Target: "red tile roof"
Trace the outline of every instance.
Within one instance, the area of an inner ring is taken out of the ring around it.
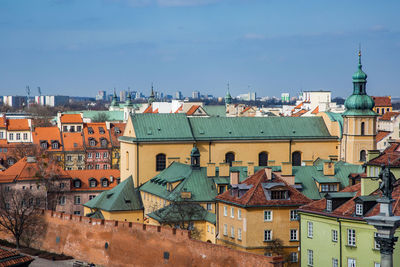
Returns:
[[[392,132],[386,131],[378,131],[377,135],[376,136],[376,141],[378,142],[380,141],[390,134]]]
[[[117,178],[120,178],[120,171],[116,169],[110,169],[106,170],[74,170],[66,171],[72,179],[77,179],[81,180],[81,187],[76,189],[73,185],[71,188],[72,191],[97,191],[102,190],[102,191],[111,189],[117,185]],[[109,186],[104,188],[101,184],[102,178],[107,178],[109,182]],[[97,182],[97,187],[90,187],[90,182],[88,181],[94,178]],[[114,178],[113,182],[111,182],[111,176]]]
[[[318,106],[310,113],[314,114],[318,114],[319,112],[319,106]]]
[[[4,116],[0,116],[0,128],[5,128],[6,126],[6,118]]]
[[[379,119],[380,120],[387,121],[391,121],[393,116],[395,118],[400,115],[400,112],[386,112],[386,113],[382,115]]]
[[[26,255],[22,255],[14,251],[9,250],[2,248],[0,248],[0,267],[13,266],[28,266],[30,262],[31,262],[35,259],[31,257]]]
[[[49,150],[54,151],[62,151],[62,146],[61,135],[60,131],[58,127],[36,127],[33,133],[33,142],[34,144],[39,146],[41,145],[41,141],[47,141]],[[60,144],[58,149],[53,149],[52,146],[52,141],[56,141]]]
[[[83,133],[75,132],[63,132],[62,134],[64,149],[64,151],[82,151],[84,150],[83,141]]]
[[[391,101],[391,97],[390,96],[386,96],[380,97],[374,96],[372,97],[375,103],[375,107],[391,107],[392,105]]]
[[[126,123],[111,123],[110,126],[110,134],[113,148],[114,147],[120,147],[120,143],[118,139],[118,137],[123,136],[123,134],[125,129]],[[119,133],[116,132],[116,128],[120,129],[119,130]]]
[[[292,117],[300,117],[306,113],[307,113],[307,110],[301,109],[301,110],[294,114],[292,114]]]
[[[150,105],[142,112],[145,113],[153,113],[152,109],[152,105]]]
[[[100,123],[86,123],[84,126],[83,130],[86,148],[111,148],[110,135],[106,127],[106,123],[104,122]],[[104,139],[108,142],[106,147],[102,147],[101,144],[101,140]],[[91,147],[90,142],[91,139],[93,139],[96,141],[96,145]],[[89,133],[89,128],[93,129],[93,133]],[[100,131],[101,127],[104,131],[102,134]]]
[[[81,114],[62,114],[60,119],[61,123],[71,124],[74,123],[79,123],[79,124],[83,123],[83,120]]]
[[[390,166],[396,167],[400,167],[400,142],[392,142],[389,147],[384,150],[379,156],[367,162],[367,165],[370,165],[379,166],[383,164],[388,165],[386,164],[390,163]]]
[[[188,115],[193,115],[196,110],[201,106],[198,105],[194,105],[190,107],[190,109],[185,113]]]
[[[30,128],[29,124],[28,119],[8,119],[7,122],[7,130],[12,131],[29,131],[30,129]]]
[[[232,189],[229,190],[217,196],[216,199],[221,201],[239,205],[247,207],[256,206],[274,206],[287,205],[300,206],[311,202],[311,200],[291,186],[287,184],[284,180],[276,176],[273,180],[267,177],[266,169],[262,169],[257,172],[242,182],[241,184],[252,185],[252,187],[243,195],[240,198],[236,195],[231,195]],[[289,191],[290,199],[286,200],[276,199],[278,200],[269,200],[267,199],[264,191],[263,184],[267,184],[270,183],[284,183],[284,189]]]

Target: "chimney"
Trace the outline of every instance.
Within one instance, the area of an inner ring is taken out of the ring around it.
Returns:
[[[248,162],[247,165],[247,175],[250,176],[254,174],[254,162]]]
[[[235,184],[239,184],[239,173],[241,172],[237,171],[233,171],[231,172],[230,173],[230,184],[233,185]]]
[[[207,163],[207,177],[215,177],[216,175],[216,168],[215,163]]]
[[[325,162],[324,161],[323,168],[323,174],[326,176],[334,176],[335,174],[335,164],[333,162],[329,161]]]
[[[281,165],[282,163],[281,167],[282,175],[286,175],[291,176],[292,174],[292,163],[290,162],[282,162]]]
[[[229,163],[220,163],[219,166],[219,176],[222,177],[229,177],[230,167]]]
[[[379,181],[377,180],[375,181],[367,177],[361,177],[361,196],[364,196],[369,195],[373,192],[377,190],[379,187]]]
[[[367,160],[369,161],[373,159],[378,157],[380,155],[380,151],[378,150],[368,150]]]

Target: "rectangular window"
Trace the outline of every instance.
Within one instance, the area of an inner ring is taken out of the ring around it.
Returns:
[[[82,161],[83,157],[82,155],[78,155],[78,161]]]
[[[333,211],[332,210],[332,201],[333,200],[330,199],[326,200],[326,210],[329,212]]]
[[[208,224],[207,227],[207,232],[210,232],[210,228]]]
[[[313,250],[307,250],[307,262],[308,266],[313,266]]]
[[[100,158],[100,153],[98,152],[96,152],[96,158]]]
[[[226,237],[227,235],[227,224],[224,224],[223,228],[223,232]]]
[[[80,215],[82,213],[79,211],[74,211],[74,215]]]
[[[81,204],[81,197],[79,196],[75,196],[74,199],[74,204],[76,205]]]
[[[60,189],[64,189],[65,187],[65,183],[60,183],[59,185]]]
[[[347,229],[347,241],[348,241],[347,245],[350,246],[356,246],[356,234],[354,229]]]
[[[0,139],[3,139],[4,137],[4,133],[2,132],[0,132]]]
[[[272,211],[264,211],[264,221],[272,221]]]
[[[69,155],[65,158],[67,158],[67,161],[72,161],[72,157],[73,156]]]
[[[242,214],[241,209],[238,209],[238,220],[241,220],[242,216]]]
[[[103,154],[103,158],[108,158],[108,152],[104,152]]]
[[[66,201],[66,197],[65,196],[61,196],[59,199],[59,205],[65,205]]]
[[[96,170],[100,169],[100,165],[98,164],[97,164],[95,165],[95,169],[98,169]]]
[[[356,267],[356,260],[352,258],[348,258],[348,267]]]
[[[103,167],[104,170],[107,170],[108,168],[108,164],[104,164]]]
[[[231,218],[234,218],[234,209],[235,208],[231,207]]]
[[[272,239],[272,230],[264,230],[264,241],[271,241]]]
[[[207,203],[207,210],[212,210],[212,203]]]
[[[66,132],[67,132],[68,129],[67,126],[63,126],[63,131]]]
[[[96,197],[96,195],[89,195],[89,200],[90,200]]]
[[[290,219],[291,221],[295,221],[298,220],[298,214],[297,210],[290,210]]]
[[[298,253],[297,252],[294,252],[290,253],[290,262],[298,262]]]
[[[92,158],[92,153],[90,153],[92,152],[88,153],[88,158]]]
[[[28,134],[27,133],[23,133],[23,139],[26,140],[28,139]]]
[[[338,240],[338,231],[336,230],[332,230],[332,240],[333,242],[337,242]]]
[[[313,238],[313,223],[311,222],[307,222],[307,237],[309,238]]]
[[[223,207],[224,215],[225,216],[227,216],[227,207],[225,206]]]
[[[231,226],[231,238],[234,238],[235,237],[235,233],[234,228],[235,227]]]
[[[356,206],[356,215],[361,216],[363,215],[363,204],[357,203]]]
[[[379,236],[377,232],[374,232],[374,249],[379,250],[380,249],[380,245],[376,242],[375,237],[378,237]]]
[[[77,132],[81,132],[81,128],[83,128],[81,126],[77,126]]]
[[[297,229],[291,229],[290,232],[290,240],[292,241],[296,241],[298,240],[297,233],[298,233]]]
[[[332,267],[338,267],[338,259],[334,258],[332,258]]]
[[[16,140],[21,140],[21,135],[22,134],[18,133],[16,135]]]
[[[9,140],[13,140],[14,138],[14,134],[13,133],[9,133]]]
[[[381,267],[380,263],[375,262],[374,265],[374,267]]]
[[[242,233],[241,228],[238,228],[238,238],[236,239],[241,240],[242,240]]]

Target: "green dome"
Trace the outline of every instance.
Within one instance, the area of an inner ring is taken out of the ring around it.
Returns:
[[[346,99],[345,104],[346,109],[349,110],[372,110],[372,109],[374,106],[374,100],[370,96],[365,94],[363,95],[358,95],[354,94],[352,95]]]
[[[225,103],[227,104],[231,104],[232,100],[232,98],[228,90],[225,97]]]
[[[354,73],[352,77],[353,81],[357,81],[357,82],[361,81],[365,81],[367,78],[367,74],[362,71],[362,67],[361,64],[359,64],[358,71]]]
[[[200,153],[197,147],[196,146],[194,147],[193,148],[191,152],[191,157],[200,156]]]

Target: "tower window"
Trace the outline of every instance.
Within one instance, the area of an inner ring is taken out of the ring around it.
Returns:
[[[361,122],[361,135],[365,135],[365,123],[363,122]]]
[[[165,169],[166,167],[166,158],[165,154],[158,154],[156,157],[156,171],[161,171]]]
[[[235,157],[234,153],[230,152],[229,152],[225,154],[225,161],[227,164],[228,162],[230,166],[232,166],[232,162],[235,161]]]
[[[366,151],[365,150],[361,150],[360,153],[360,161],[365,162],[366,160]]]
[[[266,152],[263,152],[259,153],[259,166],[268,166],[268,154]]]
[[[295,166],[301,166],[301,152],[297,151],[295,152],[293,152],[292,155],[292,165]]]

